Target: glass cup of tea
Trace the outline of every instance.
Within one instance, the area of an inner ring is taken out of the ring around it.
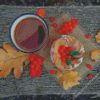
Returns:
[[[22,51],[25,52],[29,53],[34,52],[39,50],[47,43],[48,39],[48,27],[46,21],[42,18],[35,14],[31,13],[26,13],[28,14],[24,14],[16,18],[13,22],[10,29],[10,36],[12,41],[14,45],[17,49]]]

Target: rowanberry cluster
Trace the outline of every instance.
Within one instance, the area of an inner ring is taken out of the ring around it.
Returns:
[[[63,22],[63,23],[62,27],[58,30],[58,34],[67,34],[67,35],[73,32],[73,30],[77,25],[79,21],[80,20],[75,19],[71,19],[71,20],[67,22]]]
[[[29,56],[29,60],[31,64],[30,65],[30,75],[32,78],[39,77],[42,75],[42,65],[44,61],[44,58],[36,54],[32,54],[30,55]]]

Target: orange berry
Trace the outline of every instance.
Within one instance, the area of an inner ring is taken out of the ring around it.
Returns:
[[[45,17],[46,13],[45,9],[43,8],[39,8],[36,12],[36,14],[43,18]]]

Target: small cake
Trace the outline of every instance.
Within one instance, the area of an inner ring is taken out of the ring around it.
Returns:
[[[74,37],[72,36],[62,35],[62,37],[54,41],[51,47],[50,54],[52,62],[56,65],[56,67],[62,71],[75,69],[76,68],[82,63],[84,54],[85,52],[83,45]]]

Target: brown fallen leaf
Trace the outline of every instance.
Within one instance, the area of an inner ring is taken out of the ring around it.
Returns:
[[[100,30],[95,37],[96,38],[96,42],[99,43],[100,43]]]
[[[91,59],[94,61],[96,61],[100,60],[100,49],[95,49],[97,50],[93,50],[91,53]]]
[[[2,49],[1,47],[0,50],[0,78],[4,78],[5,77],[13,70],[15,78],[18,79],[19,79],[23,72],[23,68],[24,66],[23,65],[26,61],[27,63],[27,60],[28,54],[18,51],[12,46],[12,44],[7,43],[3,43]]]
[[[74,86],[78,85],[81,78],[80,77],[77,71],[71,71],[73,70],[69,71],[65,71],[63,74],[61,71],[58,71],[56,75],[59,82],[63,87],[66,91],[67,90],[73,87]]]

